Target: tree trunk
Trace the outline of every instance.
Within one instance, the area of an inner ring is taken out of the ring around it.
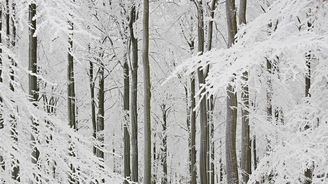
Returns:
[[[311,61],[312,55],[310,52],[308,55],[307,53],[306,64],[306,68],[307,72],[305,79],[305,97],[311,97],[310,91],[311,83]],[[313,168],[309,168],[305,170],[304,174],[306,178],[306,181],[305,179],[304,184],[311,184],[312,182]],[[305,130],[309,128],[310,128],[309,125],[306,125]]]
[[[126,59],[127,56],[125,54],[125,60],[123,68],[124,72],[124,97],[123,101],[124,119],[124,125],[123,123],[124,133],[123,137],[124,141],[124,177],[125,179],[124,184],[128,184],[128,182],[130,179],[131,172],[130,167],[130,136],[128,128],[129,122],[129,86],[130,88],[129,81],[129,68],[127,58]]]
[[[3,129],[4,127],[3,110],[3,103],[2,96],[0,96],[0,129]],[[2,21],[3,7],[2,3],[0,3],[0,44],[2,44],[2,37],[3,25]],[[0,83],[4,82],[3,81],[2,76],[2,69],[3,65],[2,63],[3,53],[1,47],[0,49]],[[2,155],[0,155],[0,165],[1,169],[5,170],[5,165],[4,160]]]
[[[97,149],[97,151],[96,152],[98,157],[104,159],[104,154],[103,150],[104,146],[104,108],[105,99],[104,92],[105,94],[104,87],[104,64],[102,63],[100,63],[99,73],[98,76],[99,84],[98,89],[99,87],[98,94],[98,104],[97,123],[97,139],[101,145],[100,146],[101,149]]]
[[[68,70],[67,68],[68,74],[68,112],[69,126],[74,129],[76,129],[77,128],[76,123],[76,116],[75,109],[76,111],[75,102],[75,88],[74,69],[74,61],[72,53],[73,47],[72,33],[69,36],[69,43],[68,62]],[[71,29],[73,29],[73,25],[74,24],[70,23]]]
[[[151,100],[151,86],[150,77],[149,54],[149,0],[144,0],[143,19],[143,58],[144,80],[144,138],[144,184],[151,184],[151,108],[150,104]]]
[[[242,115],[242,133],[241,152],[241,161],[242,179],[242,183],[247,183],[249,178],[249,176],[251,173],[251,141],[250,136],[249,115],[249,94],[248,85],[246,84],[242,87],[242,91],[241,96],[244,107],[243,106],[241,111]],[[247,80],[248,74],[245,72],[243,77],[246,82]]]
[[[34,36],[36,27],[36,20],[32,18],[34,18],[36,14],[36,4],[32,2],[29,6],[29,12],[28,21],[30,26],[29,27],[29,68],[28,68],[30,73],[29,76],[29,94],[31,102],[36,106],[36,102],[38,101],[38,84],[36,75],[37,73],[37,38],[38,37]],[[34,144],[35,144],[35,140],[34,136],[32,136],[33,147],[32,156],[32,161],[35,165],[37,163],[39,156],[39,152],[37,148],[33,146]]]
[[[161,151],[162,159],[161,157],[163,172],[163,177],[161,181],[162,184],[167,184],[168,182],[168,177],[167,160],[167,154],[168,156],[167,149],[167,123],[168,113],[170,109],[171,108],[167,108],[165,104],[163,104],[161,105],[162,115],[162,144]]]
[[[251,141],[250,136],[249,115],[249,98],[248,77],[248,73],[246,70],[243,74],[243,79],[245,83],[242,87],[241,97],[242,99],[243,104],[241,112],[242,114],[242,130],[241,157],[241,161],[242,179],[242,183],[247,183],[249,179],[249,175],[251,174]],[[239,19],[239,24],[246,24],[246,18],[247,0],[240,0]]]
[[[190,122],[190,145],[191,153],[190,157],[191,173],[190,171],[191,177],[191,184],[196,184],[197,180],[197,175],[196,156],[196,113],[194,110],[196,105],[195,96],[195,82],[194,75],[192,75],[191,78],[191,92],[190,97],[191,105],[190,103],[191,108],[190,109],[191,113]]]
[[[213,96],[209,96],[211,97],[207,99],[208,117],[208,151],[209,149],[208,156],[208,161],[209,165],[208,172],[208,179],[210,184],[214,184],[215,182],[215,168],[214,164],[215,154],[214,144],[215,146],[214,139],[214,124],[213,119],[214,101]],[[212,0],[210,6],[210,16],[211,20],[209,21],[208,30],[208,38],[207,49],[209,52],[212,48],[213,32],[213,23],[215,7],[217,0]],[[210,67],[209,64],[206,68],[205,74],[205,78],[207,77],[209,72]]]
[[[234,88],[230,83],[227,88],[227,107],[226,130],[226,152],[227,182],[230,184],[239,184],[238,175],[238,169],[236,151],[236,137],[237,115],[237,95]],[[236,15],[235,0],[226,0],[226,12],[228,32],[228,47],[232,46],[234,42],[234,38],[237,32]],[[233,78],[231,82],[233,82]]]
[[[68,97],[67,101],[68,103],[68,113],[69,127],[75,130],[77,130],[76,119],[76,109],[75,98],[76,100],[75,93],[75,88],[74,67],[74,59],[72,54],[73,50],[73,33],[69,33],[68,40],[69,45],[67,58],[68,57],[67,73],[68,83],[67,87]],[[75,173],[75,169],[76,169],[72,163],[71,162],[70,167],[70,168],[69,183],[76,183],[76,179],[74,175]],[[69,148],[70,152],[70,156],[74,157],[75,156],[74,151],[72,147]],[[70,20],[69,23],[70,29],[72,32],[73,28],[73,24]]]
[[[254,134],[253,138],[253,142],[252,140],[253,144],[253,168],[254,166],[253,170],[256,170],[257,168],[257,148],[256,141],[256,137]]]
[[[200,147],[199,160],[200,182],[202,184],[207,184],[208,182],[208,152],[209,154],[208,145],[208,131],[207,110],[206,97],[205,90],[201,88],[205,83],[205,72],[207,72],[200,68],[197,71],[198,76],[199,88],[201,90],[200,103],[200,135]],[[203,9],[202,0],[196,2],[197,9],[198,21],[198,55],[202,55],[204,51],[204,30]]]
[[[135,38],[134,33],[134,29],[133,25],[136,20],[136,9],[134,5],[131,10],[130,20],[129,25],[130,36],[131,42],[132,57],[131,72],[131,105],[130,109],[131,123],[131,169],[131,180],[134,182],[138,182],[138,112],[137,99],[138,93],[137,95],[138,89],[137,91],[138,85],[138,40]]]
[[[96,135],[97,129],[96,125],[97,125],[96,119],[95,100],[95,91],[94,74],[94,69],[93,62],[91,61],[88,63],[90,64],[89,71],[90,85],[91,103],[91,116],[92,124],[93,134],[93,138],[96,139]],[[93,146],[93,152],[95,156],[96,154],[96,148],[97,147]]]

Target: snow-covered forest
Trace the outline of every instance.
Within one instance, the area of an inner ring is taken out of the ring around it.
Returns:
[[[0,0],[0,183],[7,184],[101,184],[273,184],[328,184],[328,0],[111,0]]]

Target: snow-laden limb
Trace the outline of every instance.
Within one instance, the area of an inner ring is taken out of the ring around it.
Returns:
[[[253,21],[241,27],[236,37],[236,42],[231,48],[213,50],[200,56],[195,56],[187,60],[179,66],[170,78],[182,73],[188,76],[199,68],[205,68],[209,63],[211,68],[204,87],[209,94],[223,93],[230,82],[234,80],[235,91],[239,93],[245,83],[242,77],[245,71],[249,72],[248,82],[251,101],[255,92],[261,103],[266,103],[267,75],[272,79],[273,91],[273,106],[282,108],[284,115],[284,124],[270,124],[262,113],[257,111],[251,112],[250,117],[256,132],[260,130],[260,134],[264,134],[276,137],[272,153],[261,159],[257,169],[252,176],[250,183],[254,183],[270,175],[272,183],[303,183],[305,169],[313,168],[313,183],[327,183],[325,177],[328,173],[327,162],[328,151],[327,139],[328,131],[327,127],[328,81],[328,27],[327,23],[328,17],[328,1],[324,0],[275,0],[267,12],[259,16]],[[309,75],[306,62],[309,55],[311,62],[311,78],[310,97],[304,97],[304,89],[305,77]],[[267,61],[271,63],[274,73],[268,72],[266,66]]]
[[[2,122],[3,128],[0,129],[0,140],[4,140],[0,145],[0,154],[4,168],[0,167],[0,181],[7,183],[16,183],[17,181],[12,179],[12,172],[14,168],[19,167],[19,178],[22,183],[28,183],[31,181],[34,183],[66,183],[71,169],[72,164],[76,170],[72,177],[82,183],[89,183],[104,178],[106,182],[113,183],[120,183],[123,179],[118,175],[110,172],[106,165],[102,168],[104,162],[95,156],[92,151],[93,145],[101,144],[90,138],[83,136],[69,127],[67,122],[47,113],[42,109],[35,106],[30,102],[26,94],[19,85],[14,86],[13,92],[6,83],[0,83],[0,96],[2,100],[1,107]],[[32,163],[32,145],[36,147],[40,153],[37,164]],[[14,72],[23,72],[18,67]],[[16,78],[16,84],[20,83],[18,78]],[[31,137],[35,138],[33,145]],[[73,151],[69,151],[71,147]]]

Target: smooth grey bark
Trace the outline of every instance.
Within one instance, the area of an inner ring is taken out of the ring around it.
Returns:
[[[149,57],[149,0],[144,0],[143,15],[143,52],[142,50],[143,58],[144,81],[144,184],[151,184],[151,129],[151,90],[150,72]]]
[[[208,118],[207,111],[206,96],[204,88],[203,90],[202,88],[205,83],[205,73],[204,69],[198,68],[197,71],[199,87],[199,90],[201,90],[200,103],[200,107],[199,105],[200,111],[200,139],[199,162],[199,167],[200,183],[203,184],[207,184],[208,182],[208,152],[209,154],[208,145]],[[194,1],[197,9],[198,23],[198,27],[197,31],[198,35],[198,55],[202,55],[204,51],[204,17],[204,13],[202,2],[203,4],[202,0],[196,0],[198,1]]]
[[[241,148],[241,162],[240,166],[242,171],[242,180],[241,182],[246,184],[247,183],[249,179],[249,175],[251,175],[251,141],[250,136],[249,115],[249,97],[248,76],[248,71],[244,71],[242,79],[243,79],[245,83],[242,87],[242,89],[241,96],[243,105],[241,111],[242,117]],[[246,24],[246,16],[247,4],[247,0],[240,0],[239,15],[239,24]]]
[[[238,170],[236,150],[236,137],[237,115],[237,95],[233,86],[229,83],[227,87],[227,111],[226,116],[227,114],[226,123],[226,160],[227,182],[230,184],[239,184],[238,174]],[[228,47],[231,47],[233,45],[235,36],[237,32],[236,13],[235,0],[226,0],[226,12],[228,32]],[[233,82],[233,78],[231,82]]]
[[[247,0],[240,0],[239,7],[239,18],[238,16],[239,20],[239,24],[246,24],[246,18],[247,4]]]
[[[129,28],[130,34],[131,44],[132,58],[131,67],[130,65],[131,71],[131,92],[130,90],[131,96],[130,116],[131,126],[131,181],[136,182],[138,182],[138,110],[137,101],[138,93],[137,95],[138,89],[138,41],[134,34],[134,29],[133,25],[137,18],[136,13],[136,7],[132,5],[130,16]]]
[[[124,122],[123,127],[124,131],[123,135],[124,143],[124,177],[125,179],[124,184],[128,184],[128,182],[130,179],[131,172],[130,167],[130,134],[128,129],[129,121],[129,109],[130,107],[129,102],[130,94],[129,96],[130,91],[129,89],[130,85],[129,72],[129,67],[127,59],[127,58],[126,54],[124,57],[125,59],[123,67],[124,88],[123,104],[124,116]]]

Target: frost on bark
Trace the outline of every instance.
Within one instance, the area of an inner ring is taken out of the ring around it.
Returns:
[[[238,175],[238,169],[236,151],[236,137],[237,115],[237,95],[232,84],[235,80],[233,78],[228,85],[227,89],[227,102],[226,135],[226,160],[227,182],[230,184],[239,184]],[[237,32],[236,14],[235,1],[233,0],[226,0],[226,12],[228,32],[228,47],[232,46],[234,42],[234,38]]]

